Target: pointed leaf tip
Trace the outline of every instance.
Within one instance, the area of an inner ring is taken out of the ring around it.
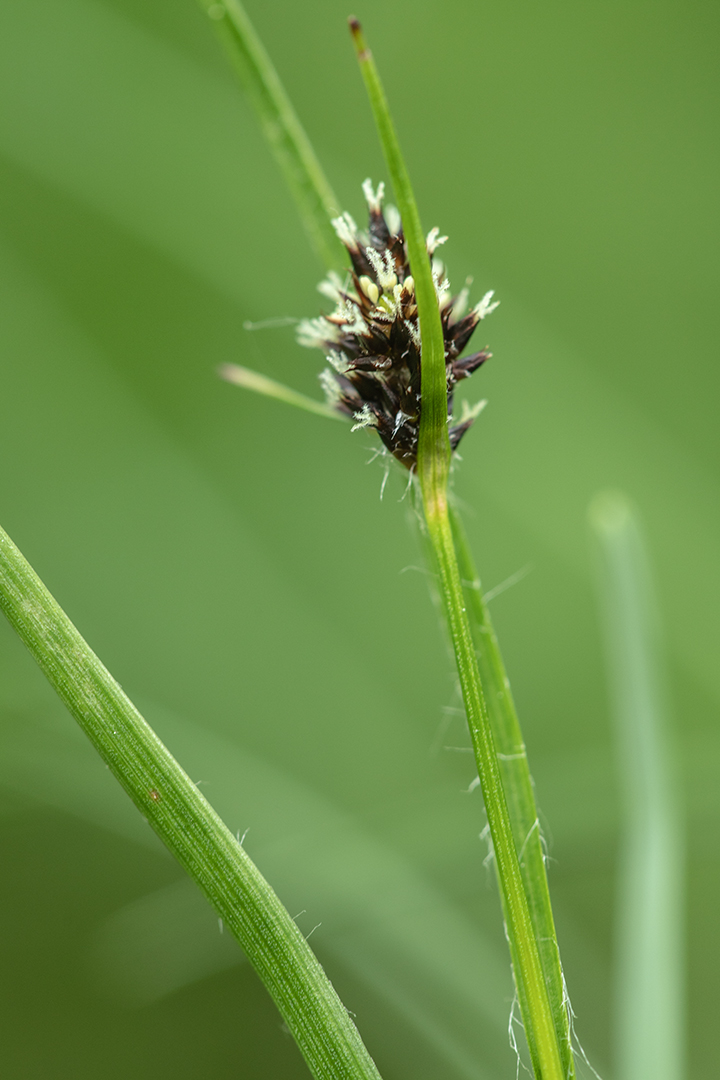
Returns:
[[[358,57],[362,61],[368,59],[370,55],[370,51],[367,47],[359,20],[354,16],[350,16],[348,22]]]

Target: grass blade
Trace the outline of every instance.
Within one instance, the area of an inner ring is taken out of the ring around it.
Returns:
[[[618,895],[615,1007],[616,1080],[680,1080],[684,1073],[683,876],[683,841],[669,733],[652,582],[642,534],[633,506],[623,493],[606,492],[593,499],[589,515],[596,548],[598,593],[602,618],[624,814]]]
[[[379,1075],[353,1023],[298,927],[244,850],[107,671],[5,532],[0,529],[0,607],[67,707],[150,825],[201,889],[243,949],[275,1001],[314,1076],[319,1080],[379,1080]]]
[[[493,844],[496,867],[520,1007],[535,1076],[544,1080],[564,1080],[570,1071],[562,1063],[561,1043],[540,957],[539,945],[522,874],[506,798],[465,604],[449,515],[447,492],[450,456],[444,340],[435,285],[419,213],[378,72],[357,20],[350,19],[351,30],[401,217],[415,288],[422,339],[421,391],[422,399],[419,440],[418,477],[422,493],[424,514],[439,574],[440,589],[452,641]],[[565,1042],[566,1056],[571,1056],[569,1042]]]
[[[456,509],[450,504],[450,517],[465,602],[495,745],[516,846],[521,853],[520,868],[526,892],[552,1012],[565,1076],[575,1076],[565,987],[551,904],[538,814],[525,746],[506,670],[465,531]]]
[[[346,418],[337,410],[323,402],[317,401],[277,381],[252,370],[235,364],[227,363],[219,368],[218,373],[224,380],[244,388],[326,418],[347,422]]]
[[[421,390],[422,414],[419,438],[418,470],[425,500],[432,498],[434,492],[446,491],[450,456],[447,419],[447,396],[443,331],[427,246],[409,176],[400,148],[381,81],[371,53],[367,47],[358,20],[350,19],[350,25],[360,65],[399,210],[413,276],[419,316],[422,348]]]
[[[313,248],[328,269],[340,269],[343,265],[342,250],[330,222],[339,211],[339,206],[310,142],[279,77],[240,0],[200,0],[201,6],[212,20],[233,64],[259,116],[263,130],[297,205],[301,219]]]

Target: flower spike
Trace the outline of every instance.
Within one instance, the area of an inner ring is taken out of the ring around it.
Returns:
[[[300,323],[298,333],[301,344],[324,349],[329,365],[320,375],[329,406],[355,421],[353,430],[374,426],[386,448],[411,471],[417,463],[421,401],[421,338],[414,284],[399,216],[393,207],[383,208],[384,186],[381,182],[375,191],[369,178],[362,186],[370,217],[367,232],[362,232],[347,213],[332,222],[350,257],[352,268],[345,284],[334,274],[318,287],[323,294],[337,303],[333,313]],[[435,257],[433,267],[443,332],[448,398],[448,419],[450,424],[456,383],[468,377],[492,355],[485,350],[460,358],[477,324],[495,309],[491,291],[465,316],[467,289],[452,297],[443,264]],[[454,451],[478,413],[474,411],[449,428],[450,446]],[[435,227],[426,237],[430,257],[446,239]]]

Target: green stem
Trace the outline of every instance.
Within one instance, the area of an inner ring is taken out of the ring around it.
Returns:
[[[465,531],[458,513],[450,502],[449,514],[458,561],[458,565],[480,676],[493,734],[516,847],[522,854],[519,861],[549,998],[565,1076],[570,1080],[575,1076],[566,995],[550,897],[538,814],[525,746],[508,678],[489,611],[483,597],[479,578]]]
[[[556,1027],[503,786],[491,724],[484,697],[464,599],[450,521],[447,494],[450,455],[444,341],[438,303],[425,239],[411,185],[377,69],[358,22],[353,19],[350,23],[358,58],[372,107],[403,224],[417,300],[422,342],[421,401],[418,471],[426,523],[438,568],[443,602],[451,636],[493,844],[498,879],[519,1000],[535,1074],[541,1080],[564,1080],[568,1073],[563,1067]]]
[[[199,0],[202,7],[212,20],[247,93],[257,110],[264,132],[297,205],[304,226],[313,248],[328,269],[344,270],[344,252],[329,221],[339,212],[338,203],[309,140],[278,75],[240,0]]]
[[[459,574],[447,503],[440,492],[434,491],[429,512],[425,498],[425,517],[438,568],[442,595],[450,632],[492,840],[496,868],[519,1001],[535,1075],[543,1080],[561,1080],[567,1075],[562,1065],[558,1036],[540,956],[539,944],[532,919],[498,761],[494,737],[482,687]]]
[[[323,402],[317,401],[276,381],[250,369],[234,364],[227,363],[221,366],[218,370],[220,377],[233,384],[271,398],[323,417],[347,423],[347,418],[336,409]]]
[[[107,671],[8,536],[0,528],[0,607],[68,708],[145,818],[198,885],[235,937],[275,1001],[314,1076],[319,1080],[380,1080],[379,1075],[353,1023],[296,924],[244,850]]]
[[[422,365],[421,370],[421,388],[422,414],[419,439],[420,443],[419,466],[424,495],[446,490],[450,458],[450,446],[447,427],[447,398],[443,331],[429,256],[409,176],[400,148],[380,77],[357,20],[351,18],[350,25],[362,74],[367,90],[399,209],[413,277],[420,324]]]

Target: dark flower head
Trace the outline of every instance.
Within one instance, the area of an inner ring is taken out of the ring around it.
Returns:
[[[381,183],[375,193],[369,180],[362,185],[369,211],[368,233],[361,232],[347,212],[332,222],[339,237],[349,252],[352,268],[344,283],[337,274],[331,274],[318,288],[337,304],[332,314],[301,322],[298,337],[303,345],[322,348],[330,366],[319,375],[329,403],[356,422],[354,428],[375,427],[386,448],[410,470],[417,461],[419,423],[421,410],[421,346],[417,304],[400,218],[395,207],[382,207],[384,187]],[[434,228],[427,238],[444,334],[450,444],[454,451],[484,404],[465,410],[458,423],[452,423],[453,394],[458,381],[470,376],[491,354],[485,350],[460,358],[478,323],[497,306],[491,291],[466,315],[468,288],[452,297],[443,264],[435,255],[436,249],[447,240]]]

